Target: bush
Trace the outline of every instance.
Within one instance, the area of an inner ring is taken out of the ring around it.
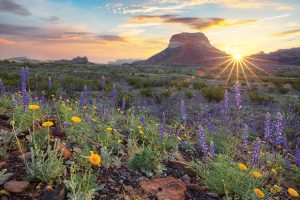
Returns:
[[[202,93],[205,98],[209,101],[221,102],[219,101],[223,100],[224,95],[224,91],[225,91],[223,87],[218,86],[214,86],[212,87],[206,87],[202,89]]]
[[[189,91],[187,91],[186,93],[185,91],[185,96],[190,99],[193,98],[193,93]]]
[[[161,94],[161,96],[166,98],[170,97],[171,93],[169,89],[167,88],[163,90]]]
[[[153,96],[153,89],[149,87],[150,88],[146,88],[140,89],[140,93],[145,96],[149,97]]]
[[[202,88],[207,87],[207,85],[201,81],[195,81],[193,84],[193,88],[197,90],[201,90]]]
[[[139,153],[135,155],[129,164],[129,167],[136,170],[139,170],[144,174],[149,177],[153,176],[155,172],[156,173],[161,173],[162,171],[162,167],[160,163],[159,158],[156,152],[151,149],[152,148],[146,147]]]

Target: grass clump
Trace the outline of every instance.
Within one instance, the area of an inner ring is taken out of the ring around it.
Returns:
[[[210,86],[203,88],[202,91],[203,96],[209,101],[220,102],[222,99],[223,101],[224,93],[225,91],[223,87],[217,86]]]

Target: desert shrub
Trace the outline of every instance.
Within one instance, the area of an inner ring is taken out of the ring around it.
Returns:
[[[221,102],[219,101],[223,100],[224,95],[224,91],[225,91],[223,87],[217,86],[208,86],[210,87],[206,87],[202,89],[202,93],[205,98],[209,101]]]
[[[181,86],[186,88],[189,87],[190,82],[185,80],[184,80],[181,85],[183,85]]]
[[[149,87],[148,88],[144,88],[140,89],[140,93],[145,96],[149,97],[153,96],[153,89]]]
[[[254,89],[250,89],[248,92],[250,98],[252,102],[265,103],[269,103],[274,102],[274,98],[270,96],[261,95],[256,88],[252,88]]]
[[[278,91],[279,92],[282,94],[286,94],[289,90],[286,88],[285,88],[283,84],[275,84],[276,88]]]
[[[44,151],[40,149],[34,148],[36,147],[31,147],[31,161],[26,161],[26,167],[27,171],[31,178],[37,179],[46,183],[50,184],[55,181],[58,177],[62,175],[64,171],[64,167],[63,163],[64,161],[62,157],[63,156],[58,153],[57,145],[55,144],[53,148],[50,146]]]
[[[298,79],[296,80],[289,80],[288,83],[290,83],[293,88],[298,91],[300,91],[300,80]]]
[[[228,194],[233,197],[243,199],[256,199],[253,192],[253,188],[257,187],[258,183],[255,179],[250,173],[243,171],[238,168],[238,164],[225,155],[219,154],[210,164],[209,170],[207,171],[206,178],[204,182],[209,188],[215,191],[220,194]]]
[[[197,90],[201,90],[202,88],[207,87],[207,85],[201,81],[196,81],[194,82],[193,83],[193,88]]]
[[[115,154],[113,147],[112,149],[108,149],[107,147],[103,147],[102,149],[101,147],[101,156],[103,165],[108,169],[109,167],[113,167],[117,168],[121,167],[121,158],[120,158],[113,154]]]
[[[170,97],[171,93],[169,89],[167,88],[165,89],[163,89],[162,93],[161,91],[161,96],[166,98]]]
[[[64,183],[68,191],[67,197],[70,199],[75,200],[91,200],[95,198],[96,192],[104,188],[104,184],[100,185],[96,185],[96,176],[93,175],[91,171],[86,171],[83,175],[76,171],[72,165],[71,169],[70,180],[64,180]]]
[[[186,97],[190,99],[193,98],[193,93],[189,91],[186,91],[185,94]]]
[[[130,162],[129,165],[130,168],[141,171],[144,174],[149,177],[153,176],[155,172],[156,173],[161,173],[162,171],[162,167],[160,163],[159,157],[155,151],[148,147],[147,147],[143,149],[138,153],[136,154]]]

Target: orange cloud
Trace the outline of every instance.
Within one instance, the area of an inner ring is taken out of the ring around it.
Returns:
[[[0,38],[0,45],[11,45],[16,44],[16,42],[2,38]]]
[[[293,29],[295,30],[290,30],[278,33],[273,34],[272,36],[277,37],[286,37],[293,34],[297,34],[300,33],[300,29]]]
[[[195,30],[203,30],[212,28],[217,27],[223,27],[253,23],[258,21],[256,20],[235,20],[224,18],[210,18],[188,17],[179,17],[176,15],[139,15],[131,18],[129,22],[133,26],[137,25],[142,25],[170,24],[178,24],[185,25]]]

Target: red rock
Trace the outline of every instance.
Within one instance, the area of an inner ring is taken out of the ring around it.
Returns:
[[[72,156],[71,151],[68,149],[69,148],[64,145],[65,144],[59,143],[57,149],[58,147],[58,151],[62,153],[65,160],[69,160]]]
[[[20,193],[26,190],[29,186],[30,185],[29,182],[25,181],[9,181],[4,184],[4,189],[9,192],[12,193]]]
[[[141,180],[140,185],[144,191],[150,193],[154,195],[159,199],[157,200],[167,200],[165,199],[174,200],[184,200],[185,198],[186,185],[180,180],[172,177],[165,177],[167,178],[163,178],[152,180],[142,181]]]

